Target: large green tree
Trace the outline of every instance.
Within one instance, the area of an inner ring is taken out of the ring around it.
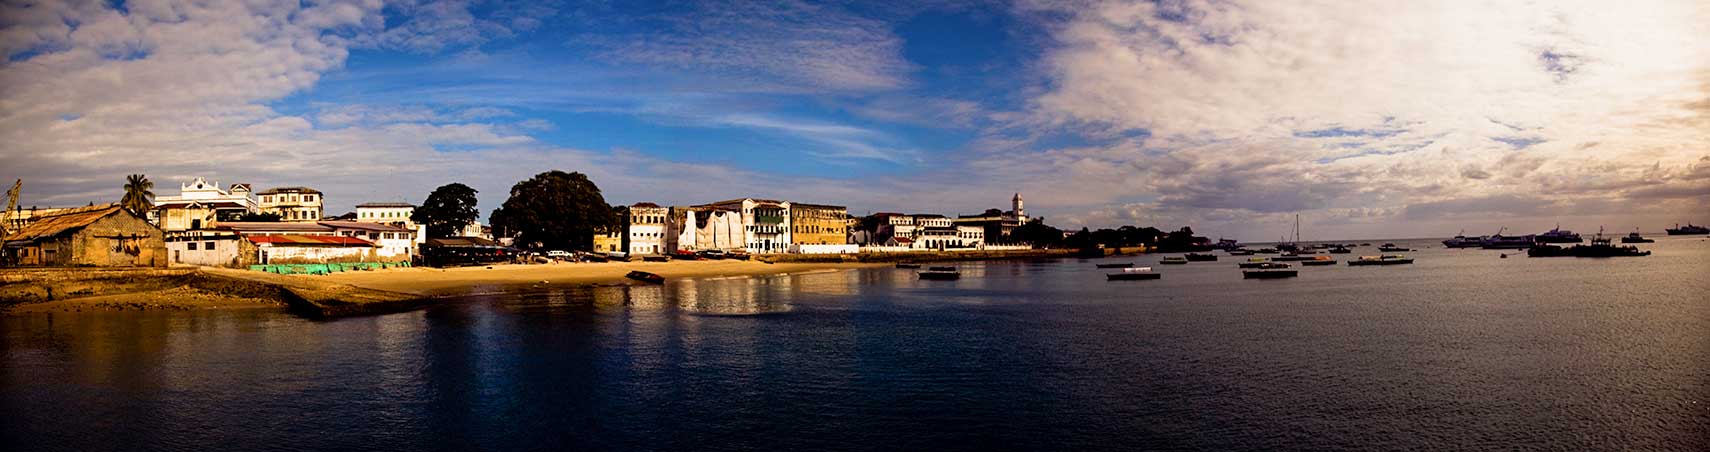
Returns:
[[[500,208],[493,211],[490,220],[499,235],[515,237],[517,246],[559,249],[590,250],[594,232],[618,226],[618,219],[611,206],[606,203],[598,187],[582,173],[553,170],[538,174],[513,186],[509,197]]]
[[[139,216],[144,215],[153,208],[153,200],[155,196],[152,190],[154,184],[143,174],[131,174],[126,179],[123,196],[120,203],[123,208]]]
[[[417,223],[426,225],[429,238],[440,238],[456,236],[467,225],[476,221],[478,217],[476,190],[461,183],[451,183],[437,188],[429,194],[421,206],[417,208],[411,216],[411,220]]]

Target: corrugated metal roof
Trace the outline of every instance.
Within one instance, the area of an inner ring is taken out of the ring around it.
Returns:
[[[220,222],[217,228],[243,233],[278,232],[332,232],[333,228],[316,223],[296,222]]]
[[[360,246],[375,247],[375,244],[366,240],[354,237],[334,236],[285,235],[256,235],[243,237],[255,244],[270,244],[288,246]]]
[[[5,237],[3,241],[33,241],[43,238],[57,236],[66,232],[84,227],[112,214],[123,211],[116,203],[103,206],[92,206],[65,210],[38,217],[33,222],[14,233]]]
[[[387,224],[381,223],[350,221],[321,221],[318,224],[336,229],[345,229],[369,231],[382,232],[412,232],[411,230]]]
[[[280,187],[272,188],[256,194],[261,195],[271,195],[285,193],[296,193],[321,194],[321,192],[312,188],[297,186],[292,187]]]

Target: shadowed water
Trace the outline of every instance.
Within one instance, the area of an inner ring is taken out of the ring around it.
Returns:
[[[408,313],[320,322],[257,311],[29,315],[0,319],[0,438],[9,450],[753,450],[1489,449],[1498,448],[1703,450],[1710,446],[1710,241],[1669,237],[1649,246],[1651,257],[1606,259],[1498,257],[1500,251],[1427,249],[1410,253],[1416,265],[1385,267],[1307,267],[1290,280],[1243,280],[1233,261],[1156,267],[1163,280],[1107,282],[1093,263],[1129,261],[1152,266],[1159,257],[963,263],[961,281],[918,281],[911,271],[885,268],[757,278],[671,281],[668,285],[573,290],[457,301]]]

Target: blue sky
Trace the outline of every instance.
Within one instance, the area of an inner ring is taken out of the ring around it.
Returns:
[[[26,178],[25,205],[61,205],[110,200],[124,173],[145,172],[169,195],[178,183],[198,176],[263,186],[308,185],[327,191],[332,214],[364,201],[418,201],[435,186],[460,181],[480,189],[483,213],[502,202],[511,183],[548,168],[587,172],[615,203],[689,204],[749,195],[848,205],[852,212],[899,211],[957,214],[1003,206],[1013,191],[1026,195],[1030,211],[1062,227],[1190,224],[1212,235],[1270,237],[1291,228],[1295,213],[1317,234],[1346,237],[1427,236],[1504,226],[1524,230],[1560,223],[1656,229],[1710,208],[1710,41],[1695,29],[1710,16],[1697,2],[1660,0],[1614,11],[1592,4],[1498,5],[1453,1],[1376,7],[1234,1],[752,2],[349,1],[205,4],[151,0],[131,2],[50,2],[0,7],[0,140],[0,178]]]

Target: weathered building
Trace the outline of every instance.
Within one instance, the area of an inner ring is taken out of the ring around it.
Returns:
[[[323,209],[324,198],[321,192],[307,187],[279,187],[257,193],[259,210],[263,213],[272,213],[280,216],[281,221],[292,222],[313,222],[322,220],[324,215]]]
[[[256,213],[258,209],[248,184],[232,184],[228,190],[221,188],[218,182],[210,183],[199,177],[182,185],[179,195],[158,196],[154,199],[154,207],[150,214],[161,229],[171,236],[187,231],[213,229],[221,222],[237,221],[246,214]]]
[[[704,206],[700,207],[670,207],[669,220],[666,225],[664,245],[669,252],[716,250],[728,251],[745,249],[748,243],[746,230],[743,223],[743,217],[740,212]]]
[[[668,253],[664,245],[665,239],[666,224],[669,214],[669,209],[656,204],[643,202],[634,204],[628,208],[623,220],[625,232],[624,239],[624,250],[632,255],[663,254]]]
[[[115,204],[63,210],[53,215],[38,217],[30,224],[5,237],[3,241],[3,261],[10,265],[35,266],[95,266],[104,267],[137,266],[158,267],[167,265],[167,259],[163,232],[145,218],[133,214]]]
[[[840,206],[794,203],[791,207],[791,244],[848,244],[847,223],[847,207]]]

